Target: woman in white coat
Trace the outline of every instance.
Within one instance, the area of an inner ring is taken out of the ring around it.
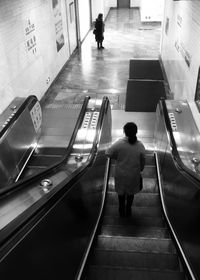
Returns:
[[[145,148],[141,141],[137,140],[136,133],[137,135],[137,126],[134,122],[129,122],[124,125],[123,129],[125,134],[125,137],[116,141],[111,147],[107,149],[106,154],[107,156],[116,161],[115,169],[114,173],[115,185],[115,190],[118,194],[119,206],[119,214],[122,216],[131,216],[131,207],[134,199],[134,195],[140,191],[140,172],[144,169],[145,163]]]

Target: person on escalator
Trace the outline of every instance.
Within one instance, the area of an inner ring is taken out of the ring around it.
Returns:
[[[119,207],[119,212],[120,216],[131,216],[131,208],[135,194],[141,190],[140,182],[141,184],[141,171],[143,171],[145,164],[145,148],[142,142],[138,140],[136,135],[138,129],[136,124],[132,122],[129,122],[124,125],[123,129],[125,136],[114,143],[106,150],[106,155],[112,159],[116,161],[114,173],[115,186],[115,190],[118,195]]]

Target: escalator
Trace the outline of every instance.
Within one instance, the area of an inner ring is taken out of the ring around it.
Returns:
[[[0,205],[1,220],[0,237],[0,271],[4,280],[9,280],[15,277],[22,279],[64,279],[124,279],[199,279],[199,227],[198,223],[199,213],[199,179],[194,170],[188,171],[183,164],[179,165],[179,159],[173,155],[177,148],[173,138],[172,123],[170,123],[169,116],[165,107],[165,101],[160,102],[157,111],[157,121],[155,135],[155,152],[147,151],[147,162],[144,172],[144,189],[135,196],[132,217],[122,218],[118,215],[117,197],[114,191],[113,173],[114,163],[106,159],[105,150],[111,140],[111,112],[108,98],[102,100],[92,101],[86,106],[82,120],[72,138],[70,151],[64,159],[58,164],[37,175],[28,177],[17,183],[17,190],[5,193],[1,198]],[[184,160],[184,149],[178,149],[183,152],[180,159]],[[40,184],[44,179],[52,184]]]
[[[109,101],[106,97],[101,100],[94,100],[90,99],[87,103],[75,129],[70,141],[67,152],[61,162],[57,163],[41,172],[35,175],[27,176],[11,185],[2,189],[0,204],[0,272],[4,279],[12,279],[15,277],[21,279],[34,279],[38,278],[49,279],[61,279],[65,273],[70,280],[74,278],[88,243],[101,206],[105,167],[106,162],[104,151],[111,138],[111,114]]]
[[[200,240],[199,235],[199,198],[200,181],[197,157],[199,149],[199,135],[187,102],[167,101],[161,100],[157,109],[157,120],[155,134],[155,153],[147,152],[147,163],[144,172],[144,189],[134,197],[132,217],[119,217],[117,196],[115,192],[112,173],[113,165],[110,172],[105,199],[105,203],[97,230],[87,257],[76,279],[84,280],[89,279],[178,279],[199,279]],[[189,137],[186,132],[190,124]],[[181,141],[181,137],[188,142]]]
[[[98,233],[94,241],[94,245],[91,252],[84,272],[81,279],[120,279],[185,279],[185,274],[180,265],[179,258],[173,241],[171,238],[170,233],[163,217],[158,188],[155,163],[154,154],[149,152],[147,155],[147,163],[143,174],[144,178],[144,188],[139,194],[135,195],[132,210],[132,217],[120,217],[118,213],[118,203],[117,196],[114,190],[114,185],[111,167],[111,174],[109,181],[104,211]]]

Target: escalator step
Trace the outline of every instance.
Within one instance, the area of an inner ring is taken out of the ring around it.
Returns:
[[[140,237],[144,237],[163,238],[169,238],[169,234],[166,228],[160,228],[145,226],[139,226],[132,225],[124,227],[124,225],[115,225],[117,226],[103,225],[100,232],[101,235],[110,236],[123,236]]]
[[[162,253],[151,253],[129,252],[122,252],[110,250],[100,250],[96,249],[91,256],[91,265],[110,266],[115,267],[117,266],[130,267],[133,269],[144,268],[153,269],[157,269],[162,270],[160,269],[177,271],[180,269],[179,264],[178,258],[176,254]]]
[[[152,165],[149,165],[145,166],[145,167],[142,173],[143,174],[143,178],[149,178],[147,177],[156,178],[156,167],[154,165],[150,166]]]
[[[160,199],[158,194],[154,193],[146,193],[140,192],[135,195],[133,203],[133,207],[136,206],[154,207],[160,206]],[[105,202],[109,205],[118,205],[118,197],[116,193],[112,192],[108,192],[107,195],[107,202]]]
[[[143,188],[142,192],[153,193],[157,193],[158,191],[157,181],[156,178],[143,178]],[[109,180],[108,190],[111,191],[115,191],[114,180],[114,179],[112,176]]]
[[[89,269],[89,274],[87,278],[84,280],[91,280],[89,279],[96,280],[111,280],[109,279],[120,280],[130,279],[139,280],[156,280],[160,279],[165,280],[184,280],[185,278],[184,273],[180,272],[170,271],[165,271],[141,269],[134,270],[130,268],[128,269],[124,269],[120,267],[115,268],[107,266],[91,266]]]
[[[162,217],[161,209],[157,207],[140,207],[134,206],[132,207],[133,217],[140,218],[153,217],[160,218]],[[118,207],[119,206],[111,205],[112,206],[108,205],[109,206],[105,206],[104,212],[105,216],[119,216]]]
[[[170,239],[152,238],[131,237],[109,236],[103,236],[99,235],[96,242],[96,247],[101,249],[112,250],[132,252],[141,252],[170,253],[175,253],[175,248],[171,240]]]
[[[153,153],[146,153],[146,158],[145,162],[146,166],[151,165],[155,165],[155,158]]]
[[[164,228],[165,226],[164,220],[160,218],[152,217],[134,217],[134,211],[132,217],[128,218],[123,218],[119,216],[104,216],[103,222],[102,225],[121,225],[128,226],[130,225],[139,227],[140,226],[144,227],[145,226],[160,228]]]

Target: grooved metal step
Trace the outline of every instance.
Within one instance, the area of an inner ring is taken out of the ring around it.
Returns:
[[[143,269],[139,269],[135,270],[131,268],[116,267],[116,268],[111,267],[107,266],[90,266],[88,276],[84,279],[87,280],[127,280],[125,279],[143,280],[183,280],[185,279],[184,274],[183,272],[171,271],[155,270]]]
[[[140,192],[135,195],[133,203],[133,207],[136,206],[156,207],[159,206],[160,208],[160,199],[158,194],[156,193],[146,193]],[[108,205],[118,205],[118,197],[116,193],[112,192],[108,192],[106,200],[107,200]]]
[[[108,236],[103,236],[99,235],[97,239],[96,245],[96,249],[97,248],[108,250],[127,251],[142,252],[146,252],[175,253],[175,249],[171,240],[172,239],[150,238],[134,237]]]
[[[138,218],[147,217],[153,217],[157,218],[162,217],[161,214],[161,208],[157,207],[140,207],[134,206],[133,213],[133,217],[140,217]],[[119,206],[112,205],[108,205],[105,207],[104,214],[104,215],[109,216],[119,216],[118,207]]]
[[[178,259],[176,254],[162,253],[154,253],[132,252],[124,252],[109,250],[104,250],[96,249],[91,257],[91,264],[93,265],[108,266],[116,267],[117,266],[130,267],[133,269],[143,268],[147,267],[153,269],[158,269],[171,270],[178,271],[179,269],[179,264]]]
[[[143,188],[142,192],[152,193],[156,193],[158,192],[157,179],[155,178],[143,178]],[[114,182],[114,178],[111,178],[109,181],[109,188],[108,186],[109,191],[113,191],[113,192],[115,191]]]
[[[166,228],[161,228],[145,226],[126,225],[126,226],[116,224],[118,225],[103,225],[100,231],[100,235],[115,236],[122,236],[139,237],[137,236],[144,237],[149,237],[160,238],[164,239],[165,238],[169,238],[169,234]]]
[[[140,219],[140,217],[134,217],[134,211],[132,217],[128,218],[123,218],[115,216],[114,217],[110,216],[105,216],[102,224],[103,226],[106,225],[116,225],[116,224],[121,225],[128,226],[126,225],[143,226],[160,227],[164,227],[164,220],[160,219],[162,218],[152,217],[142,217],[142,215]]]

